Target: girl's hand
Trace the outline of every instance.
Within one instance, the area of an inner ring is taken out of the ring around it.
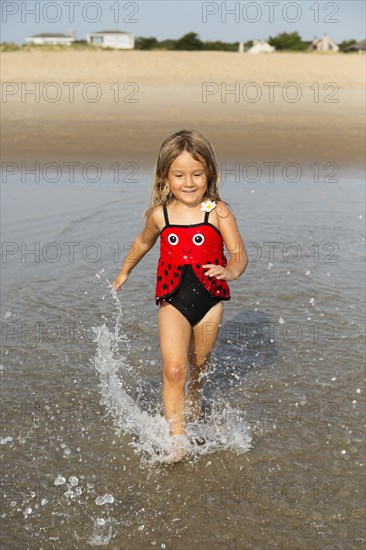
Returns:
[[[116,291],[120,290],[120,287],[127,281],[128,277],[128,275],[123,274],[119,274],[115,279],[112,284],[114,288]]]
[[[201,266],[208,269],[204,272],[207,276],[214,277],[221,280],[231,281],[235,280],[235,278],[231,270],[222,266],[218,266],[215,264],[206,264]]]

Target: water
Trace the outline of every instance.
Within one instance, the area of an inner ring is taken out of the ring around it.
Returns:
[[[291,182],[224,183],[221,194],[233,207],[251,259],[246,275],[231,284],[232,300],[226,304],[223,322],[204,391],[204,419],[187,431],[192,441],[204,435],[207,445],[192,444],[187,460],[169,467],[161,463],[161,456],[171,444],[161,402],[161,372],[154,290],[158,243],[139,264],[117,296],[110,285],[131,242],[140,229],[141,216],[148,199],[148,173],[135,185],[94,184],[2,184],[3,231],[2,282],[2,436],[2,548],[89,548],[95,546],[132,549],[162,548],[178,550],[209,548],[249,549],[266,548],[360,548],[365,546],[363,477],[364,375],[364,189],[356,173],[349,172],[337,183]]]

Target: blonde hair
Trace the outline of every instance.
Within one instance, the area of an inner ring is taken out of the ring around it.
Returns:
[[[216,158],[214,150],[210,141],[197,131],[186,129],[177,132],[165,139],[160,148],[155,166],[153,178],[153,188],[150,203],[144,213],[144,218],[148,216],[155,207],[161,205],[166,204],[172,196],[169,185],[168,178],[169,169],[171,165],[177,157],[186,151],[197,161],[202,162],[207,180],[207,189],[204,198],[216,201],[221,200],[218,190],[218,185],[219,179]]]

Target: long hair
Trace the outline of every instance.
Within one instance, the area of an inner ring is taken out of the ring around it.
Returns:
[[[154,171],[152,193],[150,202],[144,213],[144,217],[148,217],[154,207],[167,203],[172,196],[170,190],[168,179],[169,170],[171,165],[177,157],[186,151],[196,160],[203,164],[204,169],[207,181],[207,190],[203,198],[215,201],[221,200],[218,190],[219,177],[215,153],[211,143],[201,134],[198,131],[186,129],[177,132],[165,139],[160,148],[157,159]]]

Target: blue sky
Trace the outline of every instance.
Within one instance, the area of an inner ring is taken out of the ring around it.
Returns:
[[[267,38],[282,32],[291,32],[298,31],[304,40],[311,40],[314,35],[320,37],[326,32],[336,43],[348,38],[365,39],[365,3],[361,0],[340,0],[336,1],[322,0],[300,0],[292,2],[285,0],[230,1],[166,0],[125,1],[115,0],[42,0],[36,1],[2,0],[1,29],[1,41],[23,43],[28,36],[42,32],[59,32],[67,34],[71,28],[75,29],[78,39],[84,39],[86,33],[91,31],[116,29],[134,33],[137,36],[154,36],[158,39],[177,38],[188,32],[196,32],[202,40],[220,40],[229,42],[246,41],[257,38]]]

